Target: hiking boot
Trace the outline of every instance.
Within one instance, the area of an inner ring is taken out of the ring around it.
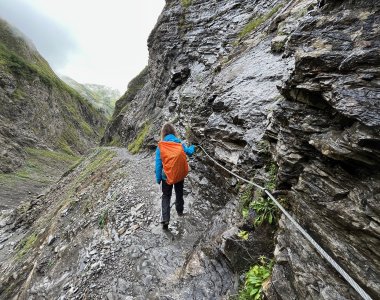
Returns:
[[[185,214],[182,210],[182,212],[177,212],[177,215],[180,217],[182,217],[186,215],[186,212]]]
[[[169,222],[167,221],[163,222],[162,223],[162,229],[167,230],[168,230],[168,228]]]

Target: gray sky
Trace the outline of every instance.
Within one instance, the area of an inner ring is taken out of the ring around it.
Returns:
[[[102,84],[119,89],[122,93],[126,90],[128,82],[141,71],[148,63],[147,39],[156,22],[158,17],[164,6],[165,0],[30,0],[0,0],[0,16],[19,29],[33,41],[36,47],[56,72],[68,76],[81,83],[93,83]]]

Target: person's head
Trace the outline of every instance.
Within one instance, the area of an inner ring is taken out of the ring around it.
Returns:
[[[174,127],[171,123],[168,122],[164,124],[161,130],[161,140],[164,140],[164,137],[170,134],[174,134],[172,135],[177,136],[177,133]]]

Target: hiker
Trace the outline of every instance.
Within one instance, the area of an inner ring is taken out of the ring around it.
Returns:
[[[162,183],[161,224],[162,222],[163,229],[168,229],[170,218],[170,202],[173,186],[176,194],[176,200],[175,205],[178,216],[183,216],[184,206],[183,194],[184,180],[188,172],[188,166],[185,153],[190,156],[194,153],[195,149],[194,144],[188,147],[177,137],[178,135],[174,127],[171,123],[165,123],[161,130],[161,140],[158,144],[156,151],[156,166],[155,164],[156,181],[158,184]]]

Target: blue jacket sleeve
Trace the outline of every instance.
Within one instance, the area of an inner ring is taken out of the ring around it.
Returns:
[[[160,155],[160,151],[159,147],[157,147],[156,152],[155,164],[155,168],[156,182],[159,183],[161,182],[162,178],[162,161]]]
[[[189,156],[191,156],[195,151],[195,147],[196,146],[192,145],[188,147],[183,143],[182,146],[184,150],[185,153]]]

